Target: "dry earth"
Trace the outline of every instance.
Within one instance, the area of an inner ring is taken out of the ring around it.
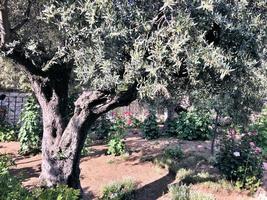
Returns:
[[[130,179],[138,183],[137,198],[139,200],[155,200],[157,199],[164,200],[171,199],[167,193],[168,185],[175,184],[175,177],[172,175],[165,169],[160,168],[148,161],[143,161],[152,156],[155,156],[161,153],[163,149],[170,145],[180,144],[185,152],[196,152],[204,155],[208,155],[210,143],[208,142],[199,142],[179,141],[176,139],[163,139],[152,141],[147,141],[138,136],[131,136],[126,139],[127,146],[131,152],[129,156],[117,157],[109,156],[105,154],[107,147],[104,145],[96,145],[92,146],[89,155],[85,157],[81,160],[81,183],[86,195],[86,199],[96,199],[101,195],[101,191],[104,186],[110,183],[126,179]],[[38,178],[41,168],[41,155],[23,157],[23,156],[18,155],[19,143],[15,142],[11,142],[9,143],[0,143],[0,153],[5,153],[12,154],[15,160],[16,166],[12,168],[12,173],[16,175],[23,175],[23,183],[26,187],[31,188],[38,186]],[[216,191],[197,185],[192,186],[192,190],[198,190],[205,193],[214,195],[217,200],[248,200],[256,199],[267,200],[267,196],[265,196],[267,187],[267,173],[265,173],[265,185],[255,197],[248,197],[243,193],[224,190]]]

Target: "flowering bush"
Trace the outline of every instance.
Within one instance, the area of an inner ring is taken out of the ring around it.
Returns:
[[[262,157],[261,148],[257,147],[255,143],[256,132],[250,132],[241,134],[237,134],[236,130],[230,129],[227,135],[222,138],[220,142],[220,150],[217,156],[217,164],[219,169],[226,178],[231,181],[235,182],[236,186],[240,188],[250,189],[253,192],[258,188],[261,183],[261,179],[263,175],[263,164]]]

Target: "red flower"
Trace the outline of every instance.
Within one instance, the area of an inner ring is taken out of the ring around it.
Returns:
[[[133,114],[129,111],[123,113],[125,114],[123,115],[127,116],[131,116]]]
[[[132,120],[130,119],[127,120],[127,124],[129,127],[132,123]]]

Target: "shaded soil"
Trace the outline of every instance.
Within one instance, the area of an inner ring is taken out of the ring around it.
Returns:
[[[91,146],[89,154],[81,160],[81,183],[86,195],[86,199],[96,199],[101,195],[101,191],[104,186],[110,183],[126,179],[130,179],[134,181],[138,184],[136,199],[141,200],[157,200],[155,199],[166,200],[171,198],[167,193],[169,185],[176,183],[174,174],[169,173],[167,169],[163,169],[148,161],[152,158],[162,153],[166,146],[180,144],[186,153],[194,153],[201,154],[205,156],[209,156],[209,150],[210,142],[201,142],[179,141],[176,139],[162,139],[151,141],[147,141],[138,136],[134,135],[135,136],[129,136],[126,140],[127,147],[129,148],[130,154],[126,156],[116,157],[105,155],[107,147],[104,145],[97,145]],[[9,143],[0,143],[0,153],[5,153],[12,154],[15,160],[16,166],[12,168],[12,173],[15,175],[23,175],[23,183],[26,187],[31,188],[38,186],[38,178],[41,168],[41,155],[31,156],[22,156],[18,155],[19,143],[15,142],[11,142]],[[214,191],[196,184],[197,185],[192,186],[193,190],[198,190],[207,193],[213,194],[218,200],[241,200],[260,199],[256,197],[248,197],[242,193],[224,190]],[[263,187],[259,193],[259,194],[263,195],[264,189]],[[265,175],[265,180],[267,183],[267,172]],[[267,199],[264,196],[261,200]]]

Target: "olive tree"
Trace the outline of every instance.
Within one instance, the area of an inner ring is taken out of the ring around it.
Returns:
[[[81,152],[88,130],[95,122],[98,117],[115,108],[128,105],[137,98],[141,98],[169,91],[173,95],[190,91],[204,91],[211,94],[214,88],[230,88],[233,92],[241,86],[253,93],[257,94],[255,84],[260,85],[266,63],[266,49],[264,45],[266,41],[266,6],[263,1],[181,0],[83,0],[75,1],[71,0],[29,1],[28,7],[24,1],[15,1],[1,0],[1,36],[2,56],[18,65],[26,74],[42,109],[43,121],[42,162],[41,180],[45,185],[50,186],[63,183],[75,188],[80,188],[79,174],[80,174],[79,164]],[[79,89],[80,95],[75,103],[74,114],[69,118],[67,114],[67,103],[70,85]],[[16,7],[21,2],[24,6],[25,13],[20,13],[23,17],[13,19],[12,6]]]

